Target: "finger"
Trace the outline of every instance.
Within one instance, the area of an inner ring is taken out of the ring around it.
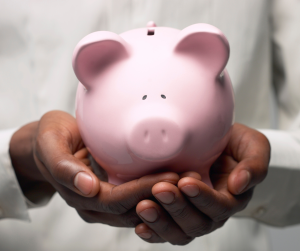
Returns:
[[[158,205],[154,202],[150,200],[144,200],[137,205],[136,210],[138,214],[144,222],[150,228],[164,240],[174,245],[184,245],[188,243],[194,239],[191,237],[186,235],[170,216]]]
[[[177,173],[161,173],[149,175],[140,178],[117,186],[100,180],[100,190],[97,196],[90,198],[86,198],[75,194],[70,190],[61,186],[57,188],[57,189],[61,195],[71,207],[84,210],[89,210],[106,213],[116,214],[120,215],[125,213],[136,206],[141,200],[146,199],[153,197],[152,192],[152,188],[155,184],[163,181],[168,182],[173,184],[177,184],[179,177]]]
[[[124,227],[131,228],[135,227],[143,221],[140,218],[137,214],[134,208],[123,214],[118,215],[114,214],[97,212],[88,210],[83,210],[77,209],[77,211],[81,218],[85,221],[89,223],[99,223],[117,227]]]
[[[74,153],[74,157],[78,158],[79,159],[84,159],[88,158],[89,153],[86,147],[83,148],[78,151]]]
[[[72,116],[62,112],[50,112],[43,116],[40,122],[39,129],[34,150],[35,154],[34,158],[44,176],[50,181],[49,173],[53,177],[54,181],[85,197],[94,197],[99,191],[99,180],[88,167],[77,158],[73,154],[83,147],[80,135],[75,120]]]
[[[230,175],[228,181],[228,190],[234,194],[240,194],[261,182],[265,178],[267,174],[269,161],[270,157],[270,145],[268,139],[264,135],[257,131],[240,124],[235,124],[233,127],[231,138],[228,144],[227,151],[238,163],[237,167],[233,171]]]
[[[191,178],[182,178],[178,183],[178,188],[186,195],[189,200],[195,207],[206,215],[214,221],[219,222],[225,221],[231,216],[237,212],[245,208],[251,198],[253,190],[250,190],[245,193],[241,195],[235,196],[233,195],[225,189],[218,191],[209,187],[209,186],[202,182],[198,180]]]
[[[134,207],[142,200],[152,197],[152,188],[156,183],[161,182],[167,182],[173,184],[177,184],[179,177],[177,173],[165,172],[167,173],[162,173],[147,175],[135,180],[116,186],[110,184],[105,182],[101,182],[101,186],[99,198],[104,208],[105,209],[109,208],[113,208],[113,213],[124,213],[125,211]]]
[[[89,160],[89,153],[87,149],[88,148],[83,148],[81,149],[74,154],[74,158],[75,157],[78,159],[84,164],[88,167],[89,167],[90,170],[92,170],[90,158]]]
[[[194,237],[198,237],[207,234],[220,227],[220,224],[213,221],[195,207],[185,198],[177,187],[171,184],[162,182],[157,184],[153,187],[152,192],[155,197],[162,205],[172,218],[180,227],[187,236]]]
[[[242,160],[242,161],[238,163],[236,167],[229,176],[228,179],[228,190],[232,193],[237,195],[241,194],[251,188],[258,184],[266,177],[268,168],[268,164],[264,163],[260,157],[258,156],[259,157],[254,157]]]
[[[90,168],[88,169],[92,170],[91,166],[90,166],[91,164],[91,163],[89,159],[80,159],[80,161],[88,167],[90,167]]]
[[[35,155],[35,160],[40,169],[43,174],[52,184],[56,182],[83,196],[88,197],[92,197],[96,195],[99,191],[99,180],[93,173],[88,166],[87,166],[81,161],[76,158],[70,153],[56,153],[60,150],[57,147],[54,151],[52,148],[49,152],[49,156],[46,160],[44,159],[40,160]],[[51,143],[50,139],[47,143]],[[44,151],[46,147],[44,143]],[[53,157],[50,159],[51,155]]]
[[[192,177],[196,179],[201,180],[201,175],[198,173],[193,171],[189,171],[187,172],[181,173],[179,177],[181,178],[179,179],[186,177]]]
[[[150,243],[162,243],[167,242],[164,240],[150,228],[144,223],[142,223],[135,227],[135,232],[139,237],[145,241],[149,242]]]

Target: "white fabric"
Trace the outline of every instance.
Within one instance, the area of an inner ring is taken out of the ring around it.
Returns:
[[[174,247],[168,244],[149,244],[136,237],[133,229],[122,229],[96,224],[87,224],[80,219],[75,210],[71,208],[56,194],[46,207],[28,210],[32,223],[4,219],[0,221],[0,250],[7,250],[144,250],[202,250],[225,251],[270,250],[268,237],[264,227],[254,219],[270,224],[282,226],[300,222],[300,184],[300,135],[299,131],[300,117],[299,109],[300,105],[300,49],[299,44],[300,2],[296,0],[249,0],[245,1],[225,0],[90,0],[40,1],[28,0],[0,0],[0,129],[14,128],[38,118],[48,110],[59,109],[74,113],[74,102],[77,82],[71,67],[72,49],[81,38],[91,32],[98,30],[108,30],[118,33],[135,28],[144,27],[148,20],[153,20],[159,25],[181,29],[195,23],[204,22],[212,24],[220,28],[228,38],[231,48],[231,53],[228,68],[233,84],[236,97],[236,121],[262,130],[270,140],[272,147],[272,155],[268,177],[263,183],[256,188],[253,198],[248,207],[237,215],[253,219],[232,218],[224,226],[213,233],[197,239],[185,247]],[[25,201],[22,197],[14,176],[0,175],[1,194],[3,186],[12,192],[8,200],[0,196],[0,205],[5,205],[5,215],[8,211],[11,217],[26,219]],[[7,157],[1,155],[0,174],[5,170],[13,170]],[[8,149],[8,140],[3,140],[0,136],[1,149]],[[12,135],[2,131],[2,136],[8,138]],[[13,207],[7,209],[8,205],[19,205],[17,210]],[[18,191],[18,195],[13,195],[14,191]]]
[[[5,218],[14,218],[18,219],[29,220],[29,216],[27,211],[27,207],[24,200],[21,190],[18,183],[14,172],[11,166],[10,158],[8,152],[10,139],[16,129],[10,129],[8,130],[4,130],[0,131],[0,192],[0,219]]]

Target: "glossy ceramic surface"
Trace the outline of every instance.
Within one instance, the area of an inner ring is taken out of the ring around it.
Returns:
[[[94,158],[107,172],[111,183],[118,184],[150,173],[170,170],[179,173],[191,170],[199,172],[206,183],[211,186],[209,175],[209,168],[226,146],[233,121],[234,99],[231,82],[225,67],[229,57],[229,43],[220,30],[208,24],[196,24],[181,30],[164,27],[156,27],[154,23],[149,22],[147,27],[126,32],[119,35],[106,31],[99,31],[86,36],[76,46],[73,56],[73,67],[79,82],[76,100],[76,117],[82,138]]]

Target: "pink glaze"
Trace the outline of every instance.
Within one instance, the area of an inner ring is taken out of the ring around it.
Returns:
[[[106,31],[95,32],[84,37],[76,46],[73,56],[73,68],[79,80],[76,102],[76,117],[83,141],[94,158],[108,172],[109,182],[119,184],[154,172],[171,171],[179,173],[192,170],[200,173],[204,182],[211,186],[209,175],[209,168],[226,146],[233,121],[234,99],[231,82],[225,67],[229,57],[229,45],[227,39],[219,29],[207,24],[196,24],[188,27],[181,31],[176,29],[164,27],[156,27],[155,23],[149,22],[147,27],[128,31],[119,35]]]

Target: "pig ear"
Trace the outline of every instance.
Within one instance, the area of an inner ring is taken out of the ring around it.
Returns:
[[[73,53],[73,60],[72,62],[74,71],[78,79],[87,89],[91,88],[99,75],[104,69],[110,65],[119,61],[129,56],[126,43],[121,37],[114,33],[105,31],[98,31],[90,34],[83,38],[76,46]]]
[[[220,30],[213,26],[206,24],[196,24],[188,27],[183,30],[179,33],[179,37],[176,43],[175,48],[175,52],[179,53],[183,53],[193,58],[199,62],[203,67],[217,76],[221,74],[226,65],[229,58],[230,49],[229,48],[229,44],[225,36]]]

